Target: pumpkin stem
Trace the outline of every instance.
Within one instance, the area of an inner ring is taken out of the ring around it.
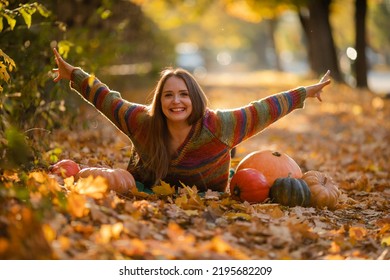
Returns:
[[[271,154],[278,157],[282,156],[280,155],[282,154],[278,152],[276,151]]]

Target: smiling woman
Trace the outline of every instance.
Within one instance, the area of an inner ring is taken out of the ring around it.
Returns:
[[[183,184],[196,187],[202,191],[209,189],[224,192],[228,184],[230,164],[230,152],[235,146],[260,132],[269,125],[297,108],[303,108],[305,99],[309,97],[315,97],[321,100],[320,94],[323,88],[330,83],[329,72],[316,84],[279,93],[263,99],[252,102],[246,106],[228,110],[212,110],[208,108],[208,99],[195,79],[188,71],[181,69],[164,69],[154,91],[154,95],[152,103],[148,105],[137,104],[123,99],[119,93],[111,90],[96,78],[64,61],[54,48],[55,57],[58,68],[53,70],[59,74],[53,81],[64,79],[71,81],[71,87],[106,116],[114,125],[128,136],[133,144],[133,149],[129,164],[128,169],[135,179],[148,187],[152,187],[162,180],[177,187]]]

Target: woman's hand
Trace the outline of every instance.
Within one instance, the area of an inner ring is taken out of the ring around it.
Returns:
[[[60,55],[56,49],[57,48],[53,48],[53,51],[55,56],[55,60],[58,67],[52,70],[57,73],[57,75],[54,79],[53,81],[56,82],[60,81],[61,79],[70,80],[71,78],[72,71],[76,68],[65,61]]]
[[[305,87],[307,95],[307,97],[315,97],[320,101],[322,101],[321,97],[321,93],[323,88],[331,83],[330,76],[330,71],[328,70],[325,75],[321,78],[319,82],[313,85]]]

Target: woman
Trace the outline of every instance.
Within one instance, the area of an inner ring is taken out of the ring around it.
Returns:
[[[277,94],[234,110],[212,110],[207,107],[208,102],[206,96],[199,85],[190,73],[182,69],[167,69],[163,71],[155,89],[153,101],[149,106],[132,103],[122,99],[119,93],[111,90],[97,79],[64,61],[55,48],[54,51],[55,57],[58,68],[53,70],[58,74],[54,81],[70,80],[72,88],[78,92],[86,100],[90,102],[130,138],[134,146],[128,169],[137,181],[141,182],[148,187],[158,184],[161,180],[179,187],[182,183],[191,186],[195,186],[202,191],[209,189],[220,191],[225,191],[228,183],[230,164],[230,151],[241,142],[255,135],[280,118],[297,108],[303,108],[305,99],[309,97],[316,97],[321,101],[321,90],[330,83],[329,70],[318,83]]]

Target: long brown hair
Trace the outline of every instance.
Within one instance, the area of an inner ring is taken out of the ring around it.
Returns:
[[[170,140],[166,117],[162,111],[161,98],[164,85],[167,80],[173,76],[180,78],[184,81],[187,87],[192,104],[192,112],[187,120],[188,124],[192,125],[202,118],[208,105],[208,99],[198,83],[191,73],[181,68],[166,68],[161,72],[160,79],[155,87],[152,101],[149,107],[150,122],[145,133],[145,149],[143,152],[146,158],[139,160],[135,163],[135,168],[142,172],[144,176],[152,177],[143,179],[154,184],[158,183],[160,179],[164,178],[167,174],[171,157],[169,139]]]

